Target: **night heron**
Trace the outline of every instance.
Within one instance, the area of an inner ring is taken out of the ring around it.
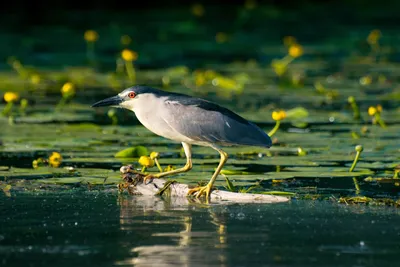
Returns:
[[[176,141],[181,142],[186,156],[186,163],[184,167],[175,170],[154,174],[148,177],[158,178],[179,173],[186,172],[192,169],[191,149],[193,145],[207,146],[212,148],[219,152],[220,156],[220,160],[219,165],[206,186],[199,186],[189,190],[188,195],[199,197],[205,194],[208,199],[214,183],[216,179],[227,160],[228,154],[222,150],[221,146],[238,146],[236,145],[248,146],[271,147],[271,141],[270,137],[256,125],[227,109],[209,101],[182,94],[168,92],[145,86],[133,86],[123,91],[117,95],[98,102],[91,107],[110,106],[124,108],[133,111],[138,119],[147,129],[160,136]]]

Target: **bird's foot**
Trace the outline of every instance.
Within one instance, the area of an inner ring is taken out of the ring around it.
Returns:
[[[199,198],[204,195],[206,196],[206,199],[209,199],[210,194],[212,190],[212,184],[209,183],[205,186],[200,186],[190,189],[187,194],[189,196],[194,196],[195,198]]]

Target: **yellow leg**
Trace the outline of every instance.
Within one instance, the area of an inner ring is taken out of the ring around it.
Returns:
[[[150,180],[154,178],[158,178],[175,174],[179,173],[186,172],[192,169],[191,150],[191,145],[184,142],[182,142],[182,145],[184,149],[187,161],[184,167],[174,170],[166,172],[159,173],[147,175],[144,179],[144,183],[148,182],[146,181],[149,180]]]
[[[205,194],[207,200],[208,200],[214,183],[221,170],[226,162],[228,158],[228,154],[222,150],[218,148],[215,147],[211,147],[213,148],[219,152],[221,157],[220,162],[216,170],[210,180],[206,186],[198,187],[191,189],[188,191],[188,195],[192,195],[198,198]]]

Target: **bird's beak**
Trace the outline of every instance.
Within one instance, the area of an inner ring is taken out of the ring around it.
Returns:
[[[95,104],[92,105],[92,107],[111,106],[118,106],[122,101],[122,100],[118,95],[116,96],[110,97],[95,103]]]

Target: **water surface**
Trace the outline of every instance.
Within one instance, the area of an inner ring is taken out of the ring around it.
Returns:
[[[124,266],[307,266],[398,266],[398,254],[400,250],[400,210],[393,208],[359,206],[348,206],[327,201],[292,201],[288,203],[272,204],[220,205],[208,205],[190,203],[185,199],[163,200],[159,198],[119,195],[114,192],[78,191],[59,193],[18,193],[8,197],[1,197],[0,263],[4,266],[107,266],[115,265]]]

